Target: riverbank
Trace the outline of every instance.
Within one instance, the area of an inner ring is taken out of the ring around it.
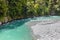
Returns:
[[[7,23],[11,22],[15,20],[19,20],[26,19],[28,18],[22,18],[10,19],[6,17],[5,19],[4,17],[4,21],[0,21],[0,26]]]
[[[35,16],[37,17],[32,17],[20,18],[11,19],[10,17],[4,17],[3,21],[0,21],[0,25],[2,25],[15,20],[19,20],[31,18],[31,19],[39,17],[51,17],[49,16]]]

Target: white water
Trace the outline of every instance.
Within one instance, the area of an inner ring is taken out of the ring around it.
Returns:
[[[60,16],[52,16],[48,17],[37,17],[36,19],[32,20],[29,22],[28,21],[28,26],[30,26],[33,32],[34,37],[35,35],[35,40],[60,40]]]

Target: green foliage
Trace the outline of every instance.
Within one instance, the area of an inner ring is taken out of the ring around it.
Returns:
[[[0,19],[4,18],[3,19],[5,18],[3,17],[7,17],[11,19],[24,18],[38,16],[44,16],[52,14],[52,10],[53,11],[56,13],[53,15],[60,15],[60,0],[0,0]]]
[[[0,16],[7,16],[4,14],[6,14],[8,9],[7,5],[6,0],[0,0]]]
[[[2,18],[3,20],[6,15],[8,10],[8,8],[6,0],[0,0],[0,20],[3,21]]]

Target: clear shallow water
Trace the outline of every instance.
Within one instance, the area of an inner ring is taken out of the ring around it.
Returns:
[[[4,24],[6,25],[0,26],[1,31],[0,29],[0,40],[32,40],[32,38],[30,30],[24,23],[25,23],[30,20],[14,20],[16,21],[12,21],[11,23]]]
[[[60,16],[51,16],[49,17],[37,17],[31,18],[20,20],[15,20],[9,23],[5,24],[2,26],[0,26],[0,40],[32,40],[33,39],[31,33],[30,29],[28,29],[30,28],[26,26],[28,25],[24,24],[31,21],[41,21],[48,20],[53,19],[51,20],[59,19],[60,17]]]

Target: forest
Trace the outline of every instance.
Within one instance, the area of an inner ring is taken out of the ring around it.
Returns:
[[[60,13],[60,0],[0,0],[0,22],[5,22],[15,19],[20,19],[32,17],[30,18],[34,17],[43,16],[48,16],[53,15],[51,16],[56,15],[58,15],[59,17]]]

